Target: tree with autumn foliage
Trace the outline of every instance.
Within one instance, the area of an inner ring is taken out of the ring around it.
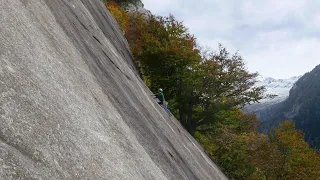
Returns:
[[[303,138],[303,132],[296,130],[294,122],[289,121],[285,121],[276,128],[270,135],[266,140],[266,138],[258,144],[255,145],[253,149],[251,149],[251,154],[249,158],[252,163],[261,173],[260,179],[280,180],[285,179],[309,179],[320,179],[320,154],[315,150],[310,148]]]
[[[279,152],[280,156],[279,168],[275,176],[276,179],[293,179],[291,180],[300,179],[320,179],[320,158],[319,154],[315,150],[310,148],[306,141],[305,143],[303,132],[295,129],[295,124],[291,121],[285,121],[277,128],[275,130],[270,136],[271,141],[275,146]]]
[[[189,34],[187,29],[182,22],[178,22],[173,16],[165,17],[153,17],[148,20],[143,20],[141,17],[137,16],[130,31],[127,36],[134,56],[138,62],[142,70],[143,75],[151,89],[155,90],[161,87],[165,89],[166,95],[170,101],[172,110],[178,117],[184,127],[193,135],[197,131],[200,126],[210,125],[215,119],[215,114],[222,110],[239,106],[243,106],[247,103],[260,100],[263,88],[253,88],[256,74],[249,73],[246,69],[242,57],[236,53],[231,56],[227,50],[221,44],[217,53],[212,53],[208,56],[202,57],[194,36]]]
[[[261,177],[261,172],[257,170],[251,159],[253,149],[260,144],[266,140],[266,136],[261,134],[257,133],[256,128],[258,121],[255,116],[251,115],[247,115],[237,109],[220,111],[217,115],[217,120],[213,123],[210,131],[198,131],[195,135],[196,139],[203,145],[206,151],[213,159],[224,171],[228,176],[234,179],[252,179],[253,176],[257,177]]]
[[[186,79],[190,77],[192,70],[200,61],[199,51],[196,47],[196,42],[194,37],[188,33],[187,28],[180,22],[176,21],[173,16],[165,17],[152,17],[148,20],[143,20],[141,16],[137,16],[130,31],[127,36],[134,56],[141,68],[144,77],[148,83],[149,87],[154,91],[160,87],[164,88],[166,95],[169,99],[179,96],[179,92],[181,91]]]
[[[129,30],[130,24],[129,17],[127,13],[115,2],[113,1],[109,1],[111,2],[105,2],[104,1],[105,5],[110,12],[118,23],[120,27],[124,34]]]
[[[304,140],[302,132],[296,130],[293,122],[287,121],[283,123],[269,136],[259,134],[256,130],[256,126],[259,122],[254,116],[245,114],[238,110],[231,111],[223,111],[219,113],[220,119],[212,125],[211,131],[198,131],[195,136],[198,141],[202,144],[205,150],[224,171],[227,175],[233,179],[254,180],[259,180],[306,179],[320,179],[320,154],[315,150],[310,148]]]

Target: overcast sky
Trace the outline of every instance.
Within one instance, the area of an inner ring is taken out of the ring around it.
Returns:
[[[142,0],[145,5],[145,8],[150,10],[153,14],[167,16],[171,13],[180,21],[182,21],[197,38],[201,45],[210,47],[214,50],[217,50],[218,43],[222,43],[229,51],[234,52],[238,50],[243,57],[247,64],[249,71],[254,72],[258,71],[262,75],[275,78],[288,78],[293,76],[300,75],[312,70],[316,65],[320,64],[320,0],[195,0]]]

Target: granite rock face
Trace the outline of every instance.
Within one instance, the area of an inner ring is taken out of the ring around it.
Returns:
[[[136,1],[135,1],[131,3],[129,3],[125,5],[123,5],[124,10],[128,13],[138,13],[142,14],[145,18],[150,18],[152,15],[151,11],[148,10],[144,8],[144,4],[140,1],[142,0],[138,0]]]
[[[100,0],[1,0],[0,9],[0,138],[0,179],[123,179],[214,179],[218,180],[226,178],[217,167],[206,155],[196,141],[183,129],[178,121],[168,117],[164,110],[151,98],[151,93],[139,77],[127,44],[118,26]]]

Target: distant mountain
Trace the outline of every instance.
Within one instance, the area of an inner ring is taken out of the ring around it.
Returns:
[[[275,127],[281,122],[285,120],[293,120],[296,124],[297,129],[300,129],[304,131],[306,140],[310,146],[320,148],[320,64],[311,71],[312,72],[307,73],[300,78],[294,85],[291,89],[289,97],[283,102],[279,106],[275,112],[263,124],[263,129],[266,131],[273,129]]]
[[[266,87],[265,98],[261,100],[260,101],[259,103],[255,103],[247,106],[245,108],[246,111],[251,113],[255,113],[261,121],[263,121],[267,118],[271,116],[274,111],[279,107],[279,103],[283,102],[289,95],[289,92],[291,88],[294,84],[301,76],[296,76],[286,79],[276,79],[268,77],[260,76],[257,77],[258,83],[257,81],[256,86],[264,86]],[[276,97],[272,98],[271,98],[267,95],[276,95]]]

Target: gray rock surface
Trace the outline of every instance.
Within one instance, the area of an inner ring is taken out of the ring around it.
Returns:
[[[100,0],[1,0],[0,9],[0,128],[0,179],[95,179],[196,179],[227,179],[210,159],[209,159],[195,140],[183,129],[178,121],[173,118],[169,118],[162,108],[154,101],[149,90],[139,77],[131,56],[127,43],[117,25]]]
[[[151,11],[148,10],[144,8],[144,5],[141,0],[137,0],[137,1],[130,3],[127,4],[123,6],[123,7],[127,13],[138,13],[142,14],[145,18],[150,18],[152,15]]]

